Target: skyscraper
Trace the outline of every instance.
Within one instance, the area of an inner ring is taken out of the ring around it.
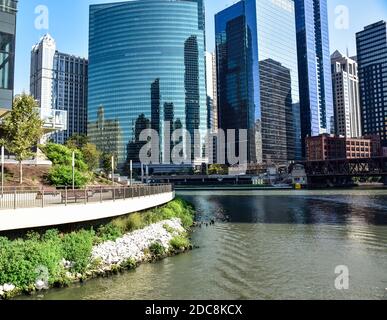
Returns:
[[[362,137],[359,88],[358,67],[357,63],[354,58],[350,58],[341,54],[339,51],[335,51],[331,56],[332,78],[334,98],[335,114],[335,124],[336,134],[350,138],[357,138]]]
[[[120,141],[115,152],[121,167],[129,160],[128,154],[134,157],[132,152],[128,152],[127,147],[137,142],[135,124],[141,115],[142,122],[149,122],[152,128],[160,134],[160,162],[167,162],[169,150],[164,150],[164,138],[169,139],[165,134],[164,119],[171,120],[171,127],[178,125],[192,133],[198,129],[205,135],[207,128],[207,117],[205,75],[205,31],[203,0],[135,0],[117,3],[94,5],[90,7],[89,64],[89,93],[88,116],[90,126],[97,122],[99,109],[103,106],[105,121],[114,121],[120,125]],[[93,133],[89,133],[91,140],[95,139]]]
[[[315,136],[325,133],[334,133],[334,115],[330,55],[328,25],[327,0],[295,0],[297,33],[298,59],[300,86],[300,101],[303,154],[305,155],[305,138],[308,136]]]
[[[243,0],[222,11],[216,15],[216,45],[217,63],[219,124],[221,129],[248,129],[248,163],[283,163],[300,158],[301,152],[301,139],[299,115],[299,93],[297,59],[297,49],[294,1],[290,0],[277,1],[253,0]]]
[[[14,84],[14,72],[15,50],[16,24],[17,5],[18,1],[16,0],[0,0],[0,35],[1,39],[0,66],[0,117],[10,110],[12,107]]]
[[[216,65],[216,57],[215,53],[206,52],[206,75],[207,97],[208,119],[208,129],[214,132],[218,129],[218,118],[217,113],[218,115],[217,104],[217,88]]]
[[[87,134],[87,92],[88,70],[88,63],[87,59],[59,52],[56,48],[56,42],[48,33],[32,48],[31,55],[30,92],[38,102],[41,109],[42,116],[46,118],[55,117],[55,114],[61,114],[65,123],[63,127],[57,129],[62,129],[50,134],[49,138],[55,142],[63,144],[70,137],[75,134]],[[63,116],[67,113],[67,117]]]
[[[380,138],[384,147],[387,147],[387,25],[386,21],[381,21],[365,27],[363,31],[357,33],[356,37],[357,41],[357,58],[359,66],[360,91],[362,116],[363,132],[364,135],[378,135]]]

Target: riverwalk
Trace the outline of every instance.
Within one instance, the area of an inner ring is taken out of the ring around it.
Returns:
[[[108,218],[116,217],[139,211],[145,210],[168,203],[175,198],[175,194],[173,186],[169,184],[159,184],[157,185],[143,185],[131,187],[95,187],[78,190],[67,189],[59,190],[53,189],[49,190],[39,189],[20,189],[8,190],[0,196],[0,232],[34,228],[55,226],[76,223],[91,221]]]

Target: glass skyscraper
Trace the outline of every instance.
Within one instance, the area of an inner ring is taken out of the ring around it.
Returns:
[[[15,49],[16,26],[17,0],[0,0],[0,116],[1,116],[12,108],[14,84],[14,71]]]
[[[205,25],[203,0],[136,0],[124,2],[90,6],[89,67],[88,134],[93,142],[104,152],[117,154],[120,167],[130,160],[138,161],[138,152],[143,143],[138,141],[140,130],[151,128],[159,132],[162,147],[165,139],[170,139],[165,135],[164,121],[169,121],[171,129],[185,128],[193,135],[194,130],[201,130],[203,137],[207,129],[207,117],[205,75]],[[169,151],[161,148],[160,162],[164,162]]]
[[[294,0],[243,0],[222,11],[216,15],[216,42],[218,89],[219,126],[223,129],[249,129],[248,140],[248,163],[283,163],[300,158],[301,154],[301,144],[299,90],[297,60],[297,49]]]
[[[297,33],[298,57],[300,84],[300,103],[303,152],[305,156],[305,138],[308,136],[316,136],[325,133],[334,133],[334,116],[333,97],[329,42],[328,23],[327,0],[295,0]]]
[[[357,56],[360,87],[363,133],[365,135],[378,135],[381,139],[384,146],[387,147],[387,25],[386,21],[381,21],[366,27],[356,35],[357,41]]]

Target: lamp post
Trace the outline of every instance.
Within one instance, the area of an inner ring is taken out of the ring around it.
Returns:
[[[5,160],[4,157],[4,146],[2,146],[1,149],[1,193],[3,197],[4,191],[4,164]]]
[[[134,161],[130,160],[130,186],[132,186],[133,172],[133,162]]]
[[[75,189],[75,153],[73,150],[72,157],[72,188],[74,192]]]
[[[111,160],[112,170],[112,183],[114,187],[114,172],[115,162],[114,155],[113,155]]]

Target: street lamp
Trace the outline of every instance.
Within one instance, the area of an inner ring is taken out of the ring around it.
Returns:
[[[114,187],[114,172],[115,162],[114,155],[113,155],[111,160],[112,170],[112,183]]]
[[[75,189],[75,153],[73,150],[72,155],[72,188],[74,192]]]
[[[5,160],[4,157],[4,146],[2,146],[1,149],[1,193],[3,197],[4,191],[4,164]]]
[[[130,160],[130,186],[132,186],[133,172],[133,162],[134,161]]]

